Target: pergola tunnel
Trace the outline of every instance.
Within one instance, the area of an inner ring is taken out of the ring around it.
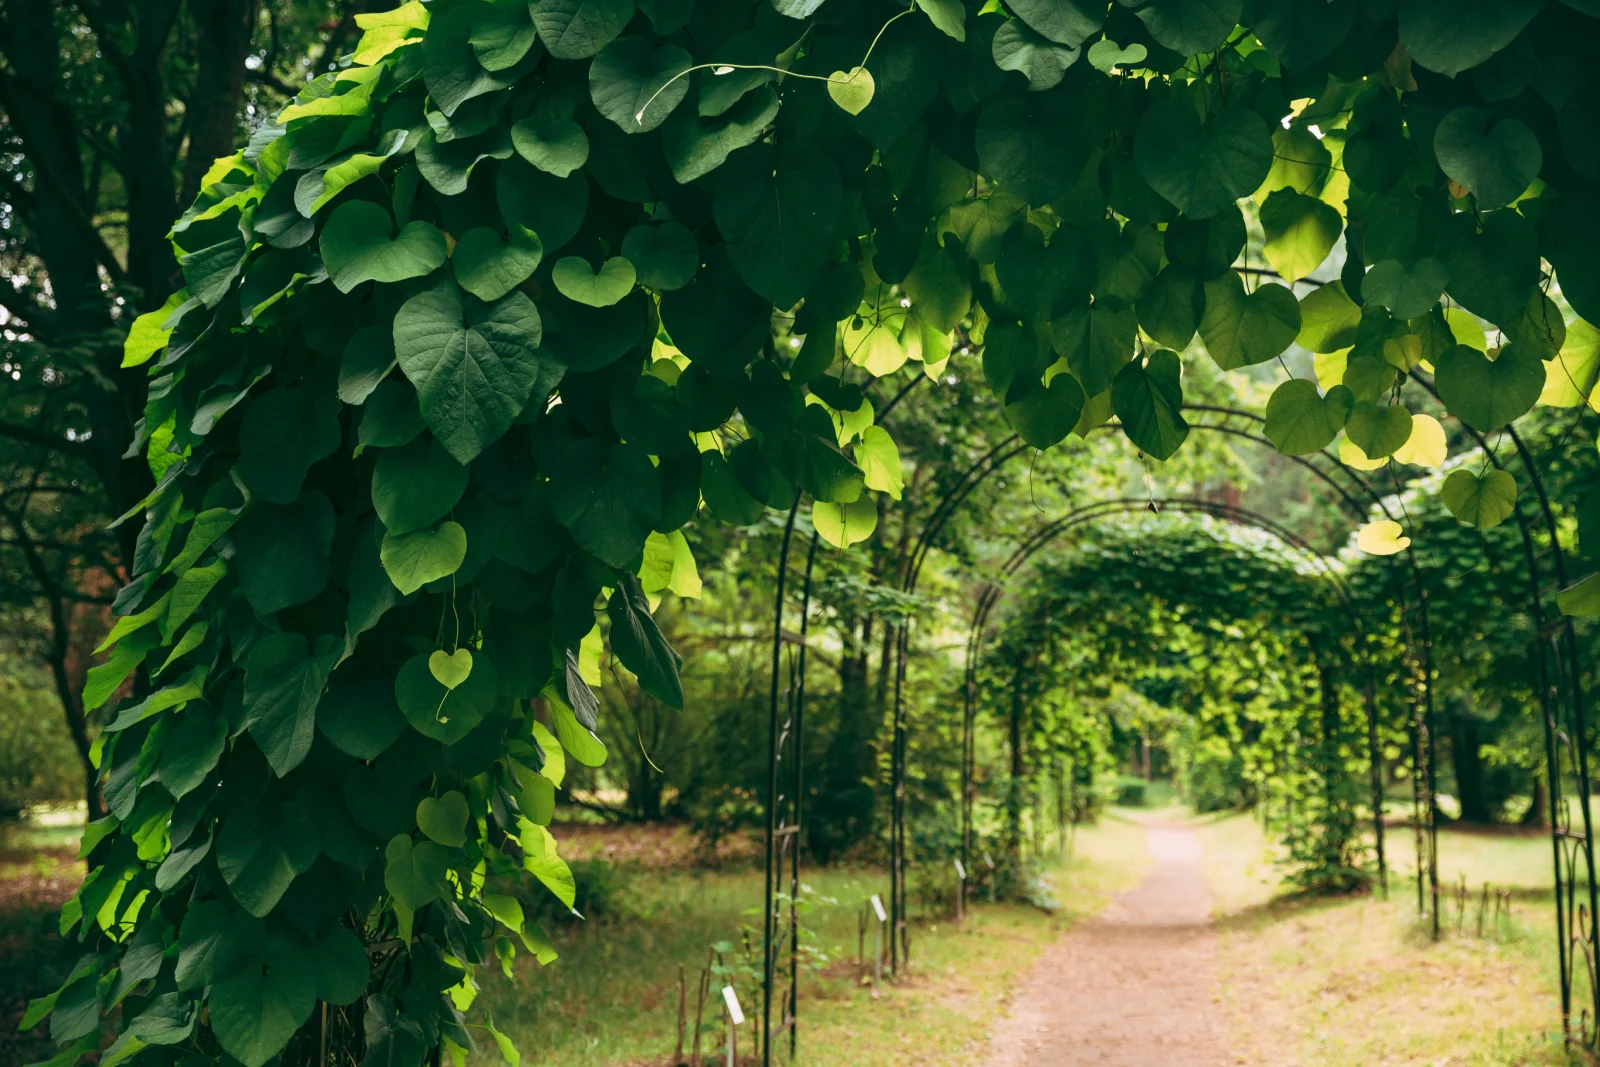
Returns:
[[[1139,681],[1159,680],[1170,662],[1201,663],[1202,687],[1165,694],[1188,710],[1188,730],[1220,740],[1212,757],[1235,763],[1265,828],[1280,838],[1291,883],[1311,892],[1391,891],[1394,823],[1409,824],[1416,911],[1436,940],[1441,934],[1437,736],[1429,581],[1409,543],[1387,553],[1325,555],[1280,521],[1223,499],[1151,496],[1094,501],[1035,523],[977,588],[954,694],[960,706],[959,834],[953,855],[920,855],[910,850],[907,774],[912,731],[907,682],[914,628],[908,616],[894,631],[887,964],[897,974],[911,959],[909,874],[918,867],[956,862],[953,913],[959,918],[982,880],[1015,877],[1028,844],[1038,855],[1052,802],[1058,852],[1083,814],[1081,795],[1104,765],[1108,677],[1135,697]],[[1566,582],[1553,517],[1542,492],[1513,512],[1523,553],[1503,577],[1526,598],[1539,633],[1528,656],[1539,701],[1527,710],[1547,736],[1545,774],[1531,803],[1548,807],[1556,891],[1553,896],[1564,1024],[1586,1048],[1600,1004],[1588,804],[1566,805],[1565,793],[1587,797],[1589,778],[1575,635],[1550,602]],[[793,1055],[800,1023],[799,945],[806,642],[818,538],[800,538],[792,511],[784,527],[772,636],[771,739],[762,1055],[785,1033]],[[910,596],[946,525],[981,482],[1030,448],[1013,436],[984,453],[933,509],[909,554],[901,585]],[[1380,492],[1358,469],[1320,452],[1292,458],[1357,521],[1399,517],[1407,500]],[[1268,447],[1258,414],[1197,404],[1191,428]],[[1007,772],[982,809],[976,727],[986,711],[1002,739]],[[1529,448],[1513,435],[1522,475],[1541,485]],[[1409,811],[1397,812],[1388,795],[1396,779],[1410,784]],[[1477,436],[1484,461],[1501,470],[1505,463]],[[977,845],[981,837],[995,841],[1002,862]]]
[[[1303,1048],[1266,1053],[1219,1021],[1235,978],[1193,967],[1177,1007],[1141,1022],[1120,1011],[1162,983],[1096,990],[1126,1063],[1180,1031],[1212,1035],[1195,1061],[1330,1062],[1347,1038],[1363,1062],[1480,1062],[1489,1042],[1600,1062],[1600,889],[1593,810],[1600,588],[1600,0],[22,0],[0,7],[0,529],[0,1044],[50,1067],[465,1067],[487,1061],[659,1065],[672,1030],[671,1067],[782,1061],[876,1067],[1010,1057],[1009,1035],[1096,1012],[1029,996],[1084,943],[1129,975],[1107,930],[1140,901],[1171,900],[1199,960],[1248,924],[1261,960],[1293,921],[1383,931],[1380,965],[1411,983],[1357,1043],[1354,1000],[1328,1037],[1305,988],[1251,1019]],[[1419,1031],[1451,1017],[1422,979],[1449,965],[1475,980],[1438,984],[1516,1007],[1464,1036]],[[1482,886],[1477,941],[1461,936],[1469,872]],[[1230,861],[1257,896],[1218,889]],[[1492,883],[1507,921],[1482,936]]]

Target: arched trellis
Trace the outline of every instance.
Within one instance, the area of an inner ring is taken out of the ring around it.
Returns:
[[[1549,600],[1569,583],[1556,518],[1533,453],[1510,424],[1502,431],[1512,444],[1526,480],[1534,491],[1536,514],[1531,520],[1524,510],[1527,494],[1519,492],[1512,514],[1517,523],[1527,571],[1530,611],[1535,633],[1533,645],[1535,669],[1546,748],[1547,786],[1555,886],[1555,912],[1564,1031],[1570,1039],[1574,975],[1580,953],[1584,961],[1591,1002],[1580,1012],[1578,1042],[1591,1053],[1600,1050],[1600,893],[1596,883],[1596,865],[1590,804],[1589,733],[1583,695],[1581,658],[1572,618],[1550,609]],[[1562,798],[1563,757],[1575,781],[1582,824],[1581,832],[1573,831],[1570,807]],[[1511,473],[1483,433],[1462,423],[1494,469]],[[1433,382],[1416,369],[1410,377],[1435,399],[1440,399]],[[1534,530],[1541,526],[1550,543],[1542,553],[1535,542]],[[1577,900],[1580,866],[1587,888],[1587,903]],[[1541,568],[1548,568],[1548,577],[1541,577]]]
[[[1595,1020],[1600,1018],[1600,980],[1595,969],[1600,950],[1600,913],[1589,807],[1588,732],[1582,694],[1581,662],[1571,619],[1547,611],[1544,600],[1567,581],[1555,518],[1540,474],[1522,438],[1507,428],[1538,502],[1539,515],[1530,520],[1520,495],[1513,514],[1521,532],[1537,639],[1535,661],[1546,740],[1547,780],[1556,886],[1556,914],[1564,1031],[1571,1040],[1573,977],[1579,951],[1585,959],[1591,1002],[1582,1013],[1577,1041],[1592,1050],[1598,1041]],[[1412,547],[1401,554],[1407,580],[1396,589],[1413,665],[1412,693],[1413,787],[1418,850],[1418,908],[1430,915],[1435,939],[1439,930],[1433,667],[1426,587]],[[904,689],[910,620],[897,627],[891,758],[891,968],[898,973],[902,956],[908,956],[904,806],[907,723]],[[775,887],[781,880],[780,862],[792,862],[792,890],[798,890],[800,782],[795,778],[792,813],[780,815],[777,789],[770,793],[767,826],[767,905],[765,909],[763,1059],[770,1063],[771,1010],[783,933]],[[901,573],[901,590],[914,593],[925,560],[951,517],[986,478],[1031,448],[1014,434],[998,443],[965,470],[937,503],[917,539]],[[779,687],[788,553],[795,523],[792,512],[784,532],[773,639],[773,676],[769,713],[770,737],[784,737],[803,720],[804,639],[800,643],[789,687]],[[1363,521],[1371,508],[1394,520],[1388,501],[1361,476],[1324,450],[1305,456],[1287,456],[1329,487],[1354,519]],[[1268,448],[1263,417],[1252,412],[1212,405],[1187,405],[1184,410],[1212,420],[1190,422],[1190,429],[1221,433]],[[797,1020],[798,915],[791,892],[789,931],[789,993],[779,1030],[790,1028],[793,1055]],[[1570,762],[1582,799],[1582,833],[1572,831],[1570,813],[1561,799],[1562,756]],[[802,619],[808,613],[815,534],[804,576]],[[1589,900],[1581,907],[1575,899],[1579,863],[1587,876]],[[1471,432],[1497,470],[1505,467],[1482,434]],[[1541,525],[1551,545],[1541,554],[1534,541],[1534,525]],[[1549,564],[1555,585],[1540,581],[1540,564]],[[790,701],[791,717],[779,725],[782,701]],[[774,768],[780,761],[780,742],[769,752]],[[793,839],[792,851],[776,843],[781,835]],[[1414,372],[1412,376],[1433,393],[1432,383]]]
[[[961,803],[962,861],[970,867],[973,824],[977,680],[989,617],[1006,589],[1006,584],[1038,554],[1078,528],[1115,516],[1147,511],[1151,504],[1147,500],[1123,498],[1090,503],[1047,521],[1028,534],[1002,564],[997,575],[981,588],[968,630],[964,684]],[[1365,682],[1363,689],[1372,789],[1373,828],[1380,886],[1387,897],[1387,880],[1381,772],[1382,760],[1371,639],[1348,588],[1326,559],[1288,528],[1250,509],[1201,498],[1170,498],[1160,502],[1161,511],[1205,515],[1269,533],[1316,567],[1329,583],[1352,629]]]
[[[1402,583],[1396,589],[1413,663],[1413,805],[1419,855],[1427,858],[1418,864],[1418,909],[1430,915],[1435,939],[1439,936],[1436,796],[1432,654],[1426,589],[1412,549],[1408,547],[1402,557],[1413,596]],[[906,943],[904,910],[906,861],[902,798],[904,791],[906,720],[903,684],[908,644],[908,624],[903,624],[896,638],[897,664],[893,705],[894,737],[892,752],[891,900],[897,937],[894,941],[890,962],[896,970]],[[914,593],[924,563],[944,527],[973,491],[1009,461],[1031,448],[1014,434],[998,443],[968,468],[938,502],[919,535],[902,571],[902,590]],[[1355,521],[1364,521],[1370,507],[1393,519],[1387,500],[1354,471],[1323,450],[1304,456],[1288,456],[1330,487]],[[1192,430],[1222,433],[1276,451],[1264,432],[1265,418],[1252,412],[1211,405],[1186,405],[1184,410],[1204,417],[1189,424]],[[1409,618],[1414,609],[1417,618],[1414,632]]]

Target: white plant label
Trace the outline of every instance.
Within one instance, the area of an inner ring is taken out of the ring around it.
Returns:
[[[967,876],[962,862],[958,859],[955,859],[954,866],[959,879],[965,880]]]
[[[878,894],[874,894],[870,897],[872,906],[879,921],[882,922],[887,922],[887,915],[882,902]]]
[[[723,987],[721,991],[729,1013],[731,1021],[734,1026],[742,1025],[745,1021],[745,1017],[739,1002],[735,989],[731,985]]]
[[[989,869],[993,870],[995,867],[991,854],[986,851],[984,855],[984,859]]]

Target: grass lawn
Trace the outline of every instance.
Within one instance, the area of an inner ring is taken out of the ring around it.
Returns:
[[[1446,936],[1435,944],[1415,904],[1410,833],[1397,828],[1390,838],[1396,874],[1388,902],[1370,896],[1316,901],[1274,896],[1276,879],[1267,861],[1270,846],[1255,819],[1241,814],[1195,820],[1206,851],[1205,871],[1216,899],[1221,933],[1218,1000],[1230,1022],[1230,1037],[1238,1063],[1263,1067],[1400,1065],[1468,1067],[1567,1064],[1559,1036],[1559,1004],[1551,911],[1548,838],[1440,830],[1441,882],[1465,877],[1473,892],[1458,934],[1454,897],[1441,911]],[[1509,921],[1486,920],[1485,937],[1476,937],[1477,893],[1485,881],[1518,889]]]
[[[807,871],[805,879],[819,899],[810,920],[827,963],[802,980],[800,1061],[811,1067],[870,1067],[893,1064],[972,1064],[985,1046],[992,1022],[1005,1010],[1010,991],[1045,945],[1070,923],[1101,910],[1115,893],[1135,883],[1147,865],[1142,829],[1114,815],[1079,831],[1073,861],[1051,872],[1063,909],[1055,915],[1017,905],[975,905],[966,923],[922,922],[914,924],[910,978],[881,986],[878,998],[856,983],[857,914],[870,893],[888,891],[882,872],[851,870]],[[557,944],[563,958],[545,970],[525,961],[517,966],[517,986],[496,978],[482,994],[497,1023],[534,1063],[559,1063],[573,1067],[669,1062],[676,1043],[679,965],[689,973],[692,1026],[694,981],[714,940],[740,941],[742,928],[759,921],[760,869],[724,872],[659,867],[636,871],[624,896],[622,917],[566,927]],[[758,1002],[759,980],[744,978],[735,984],[748,1012]],[[708,1053],[726,1047],[720,1023],[705,1036]],[[741,1033],[741,1050],[749,1049],[749,1027]]]

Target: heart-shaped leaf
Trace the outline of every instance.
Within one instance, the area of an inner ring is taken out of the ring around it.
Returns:
[[[1181,360],[1174,352],[1162,348],[1143,360],[1136,358],[1121,369],[1112,383],[1112,407],[1121,423],[1125,435],[1142,451],[1158,460],[1166,460],[1176,452],[1188,435],[1189,426],[1182,416]]]
[[[511,127],[512,146],[522,158],[540,170],[560,178],[565,178],[585,165],[588,159],[590,148],[588,137],[580,126],[568,116],[535,116],[519,121]]]
[[[509,241],[504,241],[496,230],[486,227],[472,228],[460,238],[452,254],[453,271],[461,288],[482,300],[491,303],[500,299],[530,277],[542,259],[543,248],[537,234],[512,222]]]
[[[1307,379],[1295,378],[1279,385],[1270,398],[1266,409],[1264,432],[1279,453],[1287,455],[1303,455],[1313,453],[1327,447],[1344,427],[1354,406],[1353,393],[1343,385],[1334,386],[1324,395],[1319,393],[1315,384]]]
[[[1394,453],[1393,458],[1399,462],[1438,469],[1447,457],[1448,446],[1445,431],[1437,419],[1425,413],[1412,415],[1412,432],[1406,443]]]
[[[1294,342],[1302,327],[1301,306],[1287,287],[1270,283],[1262,285],[1247,295],[1237,274],[1230,272],[1205,285],[1205,310],[1198,327],[1208,353],[1222,370],[1233,370],[1265,362],[1278,356]]]
[[[596,273],[586,260],[577,256],[568,256],[557,261],[552,272],[552,278],[557,289],[571,300],[594,307],[607,307],[618,303],[628,295],[637,280],[634,266],[626,257],[617,256],[606,260]]]
[[[1542,166],[1542,151],[1538,137],[1526,124],[1515,118],[1502,119],[1491,126],[1491,113],[1475,107],[1460,107],[1450,112],[1440,121],[1434,135],[1434,153],[1442,170],[1449,178],[1472,192],[1481,210],[1493,210],[1509,204],[1524,192],[1537,176]]]
[[[1320,199],[1289,189],[1280,189],[1271,193],[1260,207],[1260,219],[1265,235],[1264,253],[1270,265],[1288,282],[1296,281],[1312,273],[1329,255],[1343,228],[1343,220],[1338,211]]]
[[[447,847],[460,847],[464,845],[470,813],[467,801],[461,793],[452,790],[437,798],[427,796],[419,802],[416,811],[416,821],[419,828],[429,839]]]
[[[393,220],[384,208],[370,201],[352,200],[338,206],[324,226],[320,241],[321,256],[330,278],[339,291],[348,293],[360,284],[370,281],[391,283],[427,275],[444,263],[447,251],[443,234],[431,224],[421,221],[412,221],[402,228],[397,238],[392,236]]]
[[[471,673],[474,660],[469,649],[458,648],[454,653],[446,653],[441,649],[433,651],[428,658],[429,671],[436,680],[447,689],[454,689],[467,680]]]
[[[1365,302],[1379,304],[1388,308],[1397,319],[1411,319],[1423,315],[1437,303],[1449,281],[1449,273],[1444,263],[1435,258],[1429,257],[1417,261],[1409,271],[1397,260],[1384,260],[1374,265],[1362,279],[1361,294]]]
[[[628,133],[641,133],[658,128],[687,95],[691,80],[683,75],[693,63],[692,57],[682,48],[669,44],[656,47],[651,37],[642,34],[620,38],[610,43],[594,58],[589,71],[590,96],[599,112]]]
[[[402,594],[409,595],[428,583],[455,573],[465,559],[467,544],[466,532],[460,524],[450,521],[442,524],[438,530],[420,530],[402,535],[385,534],[380,549],[380,558],[384,570]]]
[[[848,72],[836,71],[829,75],[827,87],[830,96],[839,107],[851,115],[859,115],[872,101],[875,91],[875,82],[872,75],[865,67],[857,66]]]
[[[1412,416],[1408,410],[1398,405],[1378,406],[1371,403],[1360,403],[1354,407],[1344,429],[1350,441],[1360,448],[1368,460],[1380,460],[1390,456],[1406,444],[1412,434]]]
[[[1027,443],[1038,449],[1047,449],[1065,438],[1079,422],[1086,399],[1082,385],[1068,372],[1054,374],[1048,386],[1036,382],[1018,397],[1009,397],[1004,409],[1005,419]]]
[[[1013,19],[1000,26],[993,37],[991,52],[995,65],[1002,70],[1019,72],[1027,78],[1030,92],[1043,92],[1056,86],[1063,80],[1065,73],[1080,57],[1080,47],[1055,42],[1037,32],[1020,19]]]
[[[509,429],[540,381],[542,367],[537,351],[542,339],[542,322],[531,300],[515,291],[492,305],[464,301],[455,283],[448,280],[436,288],[412,296],[400,309],[394,321],[395,352],[402,371],[416,388],[424,419],[433,433],[460,463],[468,463]]]
[[[877,506],[874,498],[864,494],[855,501],[845,504],[816,501],[812,509],[812,522],[817,533],[825,542],[838,548],[845,548],[868,539],[875,530],[878,519]]]
[[[669,221],[661,224],[635,226],[625,235],[621,248],[623,257],[634,266],[638,283],[657,290],[678,290],[689,284],[699,267],[699,246],[690,230],[679,222]]]
[[[1403,527],[1397,522],[1385,519],[1367,523],[1359,529],[1357,540],[1357,545],[1360,550],[1372,555],[1384,556],[1396,554],[1406,549],[1411,543],[1411,539],[1403,534]]]
[[[1478,431],[1487,433],[1505,426],[1531,409],[1544,389],[1547,368],[1534,351],[1515,344],[1509,344],[1500,349],[1496,359],[1465,345],[1456,345],[1447,350],[1436,363],[1435,385],[1441,398],[1450,412]]]
[[[1139,169],[1149,186],[1190,218],[1205,219],[1219,213],[1259,187],[1270,171],[1274,155],[1272,136],[1263,119],[1254,112],[1236,107],[1219,110],[1203,124],[1192,105],[1186,101],[1169,100],[1152,106],[1141,119],[1135,138],[1134,156]]]
[[[1481,530],[1487,530],[1499,524],[1512,515],[1515,509],[1518,491],[1515,479],[1508,472],[1496,469],[1488,471],[1481,476],[1465,468],[1457,468],[1446,478],[1440,490],[1440,497],[1457,519]]]
[[[540,39],[554,58],[566,60],[588,58],[595,55],[623,30],[635,12],[634,0],[534,0],[528,5],[531,17]]]
[[[415,730],[446,745],[453,744],[465,736],[493,711],[500,698],[500,681],[491,661],[486,655],[477,659],[469,676],[453,689],[448,689],[432,675],[428,655],[418,653],[406,661],[394,678],[394,696],[402,714]]]
[[[1148,54],[1146,47],[1142,44],[1136,42],[1124,47],[1107,38],[1090,45],[1087,56],[1089,62],[1095,69],[1108,73],[1120,67],[1133,67],[1145,60]]]
[[[440,845],[430,841],[415,842],[405,834],[395,836],[385,848],[384,886],[397,902],[413,912],[437,899],[444,892],[446,871],[449,865],[449,856]]]

